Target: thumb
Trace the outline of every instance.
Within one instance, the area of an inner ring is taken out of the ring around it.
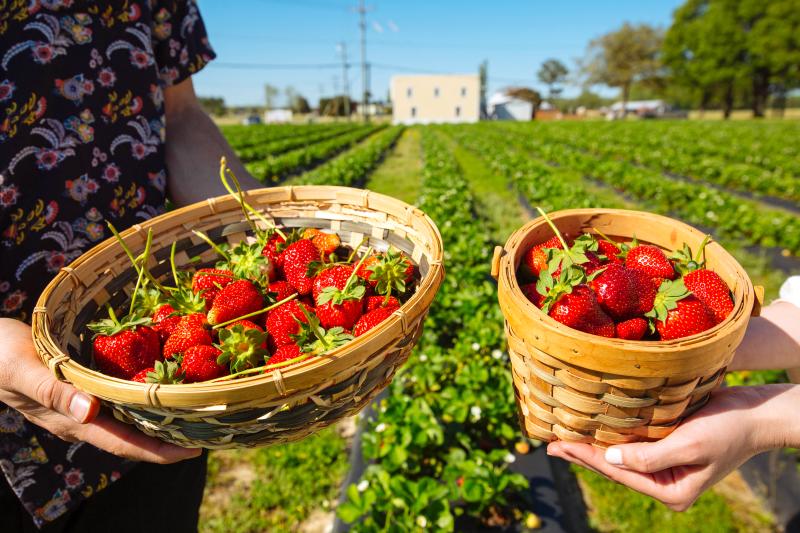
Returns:
[[[700,457],[698,448],[688,443],[676,434],[655,442],[633,443],[609,447],[605,452],[605,461],[612,465],[644,473],[655,473],[673,467],[697,464]]]
[[[21,392],[47,409],[55,411],[72,419],[79,423],[84,424],[90,422],[97,416],[101,403],[94,397],[80,391],[70,384],[60,381],[43,365],[32,365],[22,377],[16,388]]]

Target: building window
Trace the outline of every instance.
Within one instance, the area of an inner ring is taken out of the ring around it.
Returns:
[[[434,97],[438,98],[440,93],[439,88],[437,87],[435,88],[434,89]]]
[[[411,87],[408,87],[407,90],[407,97],[410,98],[412,97],[413,93],[413,91]]]
[[[460,117],[461,110],[460,106],[456,106],[455,109],[455,115],[456,117]]]
[[[411,110],[411,118],[416,117],[416,107],[412,107]]]
[[[462,87],[461,90],[461,97],[465,97],[467,93],[467,89],[466,87]]]

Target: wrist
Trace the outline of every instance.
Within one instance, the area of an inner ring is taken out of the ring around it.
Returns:
[[[754,387],[742,387],[741,390],[749,390],[752,408],[747,411],[748,427],[752,428],[752,436],[757,453],[775,448],[800,447],[800,420],[794,415],[800,405],[800,386],[792,384],[774,384]]]

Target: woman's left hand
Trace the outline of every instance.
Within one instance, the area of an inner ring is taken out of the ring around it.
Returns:
[[[657,442],[617,445],[604,450],[591,445],[558,441],[548,444],[548,453],[588,468],[644,494],[659,500],[675,511],[683,511],[689,508],[701,494],[755,454],[772,448],[792,445],[800,431],[800,422],[796,417],[799,387],[790,385],[769,385],[760,387],[739,387],[720,390],[714,394],[707,405],[682,423],[672,434]]]

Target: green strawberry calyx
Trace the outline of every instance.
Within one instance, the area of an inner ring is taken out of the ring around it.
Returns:
[[[368,256],[370,255],[372,249],[371,246],[353,269],[343,288],[339,289],[333,286],[325,287],[320,293],[317,299],[317,305],[322,305],[329,302],[335,305],[340,305],[347,300],[360,300],[366,295],[366,287],[361,283],[361,279],[356,275]]]
[[[88,329],[95,333],[94,337],[101,336],[112,336],[124,331],[133,330],[137,327],[142,326],[149,326],[152,321],[148,316],[144,316],[144,310],[140,310],[134,313],[119,319],[111,306],[108,307],[109,318],[100,320],[87,324]]]
[[[245,328],[242,324],[238,324],[229,329],[220,329],[219,334],[219,348],[221,352],[217,359],[217,364],[229,366],[232,372],[237,372],[257,366],[268,355],[268,351],[264,348],[268,334],[253,328]]]
[[[703,269],[706,267],[705,249],[707,245],[711,240],[711,235],[706,235],[700,246],[696,255],[693,255],[691,249],[686,242],[681,249],[672,253],[669,257],[678,273],[683,276],[693,271]]]
[[[291,337],[300,346],[302,352],[312,355],[319,355],[339,347],[354,339],[354,336],[348,333],[341,327],[336,327],[326,330],[321,325],[319,320],[314,314],[310,313],[301,304],[300,308],[307,322],[304,322],[295,317],[295,319],[300,326],[299,332]]]
[[[549,269],[542,272],[536,283],[536,289],[544,298],[542,306],[542,310],[546,313],[548,313],[553,304],[566,294],[570,294],[576,286],[586,282],[588,278],[585,271],[577,266],[572,265],[566,268],[563,268],[558,278],[554,278]]]
[[[406,271],[409,265],[408,258],[400,251],[394,248],[390,247],[387,251],[379,255],[378,261],[368,266],[367,270],[371,272],[369,279],[377,282],[375,288],[376,294],[389,296],[393,290],[398,294],[403,294],[406,290]]]
[[[653,309],[644,314],[645,316],[659,322],[664,322],[669,311],[677,308],[678,302],[692,294],[686,287],[682,279],[679,279],[674,281],[666,280],[662,282],[655,297]]]
[[[174,361],[156,361],[154,364],[154,369],[152,372],[148,372],[145,379],[145,383],[173,384],[182,383],[184,378],[184,374],[178,362]]]

